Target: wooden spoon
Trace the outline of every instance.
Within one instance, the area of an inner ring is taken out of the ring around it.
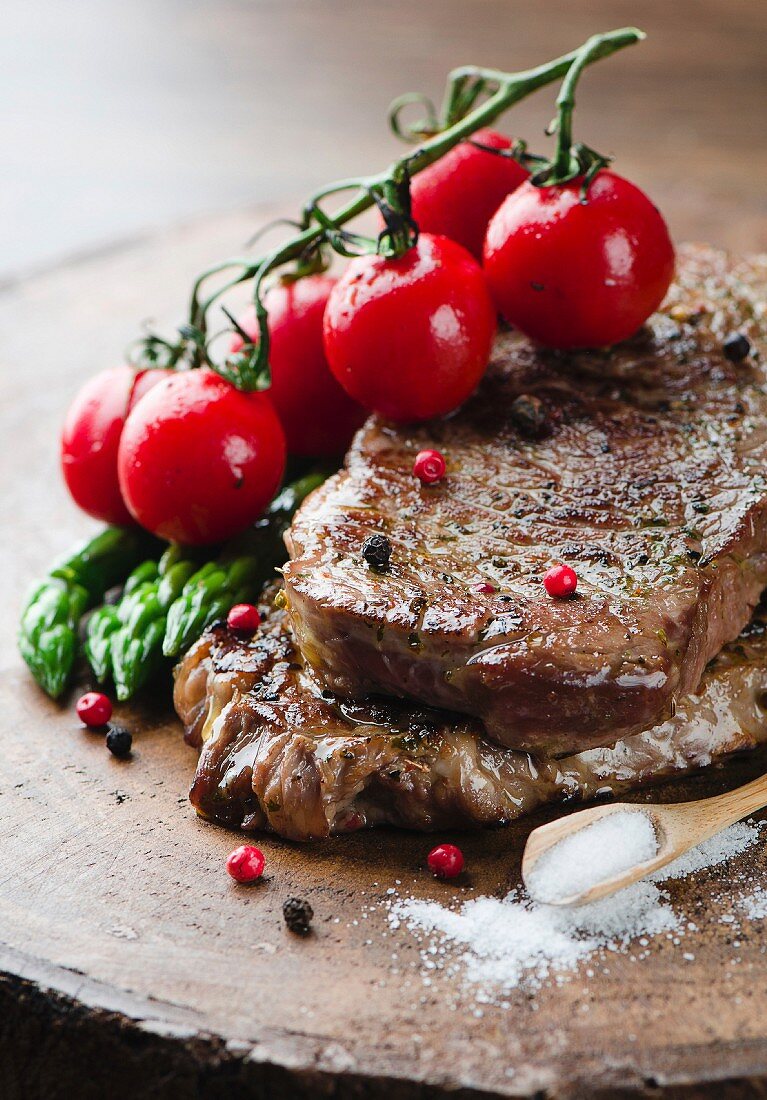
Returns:
[[[653,824],[657,840],[657,854],[651,859],[622,871],[583,890],[554,900],[546,899],[547,904],[575,906],[598,900],[643,878],[744,817],[767,806],[767,776],[763,776],[726,794],[695,801],[675,804],[641,805],[630,803],[615,803],[583,810],[535,829],[528,838],[522,861],[522,876],[529,893],[535,899],[535,893],[531,886],[532,872],[541,857],[560,841],[612,814],[629,812],[645,814]]]

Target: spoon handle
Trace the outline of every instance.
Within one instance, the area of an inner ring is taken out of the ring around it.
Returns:
[[[665,816],[674,820],[677,828],[684,826],[684,831],[695,834],[698,838],[694,843],[707,839],[726,827],[767,806],[767,775],[764,775],[740,787],[720,795],[688,803],[673,804],[665,807]]]

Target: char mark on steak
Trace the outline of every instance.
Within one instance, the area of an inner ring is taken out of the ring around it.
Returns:
[[[767,716],[763,707],[767,681],[767,641],[761,617],[737,642],[725,648],[704,675],[699,694],[682,700],[674,716],[648,732],[629,737],[610,748],[596,748],[554,763],[483,740],[478,722],[381,698],[350,704],[322,687],[299,655],[284,612],[274,611],[253,641],[238,639],[223,627],[211,628],[176,669],[175,702],[189,741],[201,751],[190,798],[200,815],[233,828],[271,831],[293,840],[308,840],[384,824],[421,830],[502,825],[545,802],[614,793],[711,763],[767,739]]]
[[[324,684],[350,699],[381,692],[480,718],[490,738],[507,747],[554,757],[608,744],[647,728],[670,714],[675,700],[696,689],[708,661],[745,626],[767,582],[767,400],[764,365],[767,258],[737,261],[703,247],[687,247],[680,256],[678,277],[664,308],[634,339],[609,351],[568,355],[541,351],[514,333],[499,337],[487,376],[474,398],[454,417],[417,427],[396,427],[372,417],[357,436],[343,470],[304,503],[288,534],[289,561],[284,576],[296,640]],[[560,559],[574,566],[579,578],[577,597],[559,602],[548,598],[540,582],[547,566]],[[448,475],[439,485],[423,486],[412,474],[414,456],[423,448],[438,448],[447,458]],[[385,534],[393,548],[387,572],[370,570],[360,550],[373,533]],[[521,431],[513,409],[522,394],[545,413],[546,432]],[[723,352],[723,340],[735,330],[748,337],[752,354],[736,363]],[[474,585],[490,581],[496,591],[479,595]]]

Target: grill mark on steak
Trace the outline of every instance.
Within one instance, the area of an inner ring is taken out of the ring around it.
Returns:
[[[763,364],[767,258],[734,262],[709,249],[688,246],[681,252],[678,278],[665,307],[636,338],[609,352],[566,354],[537,350],[514,333],[500,337],[490,369],[479,391],[456,416],[417,427],[395,427],[372,417],[357,436],[342,471],[304,502],[287,537],[291,559],[284,572],[296,640],[324,682],[348,698],[379,691],[478,716],[491,738],[508,747],[556,756],[611,742],[646,728],[670,713],[675,698],[695,689],[707,661],[743,628],[767,581],[767,398]],[[547,408],[547,432],[535,440],[520,435],[508,410],[520,394],[534,396]],[[578,597],[553,603],[540,583],[548,563],[565,558],[579,571]],[[437,447],[447,456],[448,476],[439,485],[424,488],[412,476],[413,456],[424,447]],[[360,558],[361,543],[375,530],[386,534],[393,546],[391,569],[385,576],[372,576]],[[752,343],[752,357],[736,365],[723,356],[722,341],[729,331],[743,331]],[[483,578],[498,588],[494,595],[478,596],[470,587]],[[429,601],[417,616],[409,608],[417,595]],[[504,618],[503,597],[512,597],[515,615]]]
[[[283,612],[273,611],[253,641],[238,639],[223,626],[210,629],[188,654],[176,671],[175,702],[189,742],[201,751],[190,799],[200,815],[244,831],[266,829],[293,840],[308,840],[384,824],[422,830],[502,825],[545,802],[588,798],[621,791],[718,761],[734,752],[753,748],[767,738],[767,637],[761,615],[707,669],[698,694],[680,701],[675,718],[608,748],[593,749],[560,761],[544,760],[483,740],[479,722],[382,697],[356,702],[333,696],[303,664]]]

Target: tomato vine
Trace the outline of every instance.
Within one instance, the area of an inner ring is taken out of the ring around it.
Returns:
[[[418,228],[410,215],[409,180],[535,90],[564,77],[558,102],[558,148],[551,166],[544,169],[550,182],[597,170],[604,159],[585,146],[571,145],[571,123],[575,83],[584,67],[642,39],[645,34],[634,28],[624,28],[593,36],[578,49],[532,69],[512,73],[472,66],[458,68],[449,73],[440,117],[428,99],[411,93],[393,102],[389,121],[396,134],[420,143],[379,174],[334,182],[316,191],[304,205],[293,237],[257,258],[237,257],[220,262],[202,272],[193,284],[187,320],[173,341],[150,333],[135,343],[131,361],[143,365],[211,367],[241,390],[252,391],[268,385],[269,330],[263,296],[267,279],[279,269],[295,263],[291,278],[327,267],[327,249],[345,256],[376,252],[387,257],[401,256],[418,240]],[[209,356],[208,312],[228,290],[252,280],[252,298],[259,330],[257,340],[244,344],[237,356],[223,363],[214,363]],[[347,224],[373,206],[377,206],[385,224],[376,239],[346,229]],[[401,110],[416,102],[426,107],[426,118],[406,129],[401,122]],[[527,164],[541,161],[529,155],[523,142],[516,142],[507,153]],[[339,210],[329,214],[323,204],[329,197],[352,193]],[[205,292],[209,279],[231,273],[215,290]]]

